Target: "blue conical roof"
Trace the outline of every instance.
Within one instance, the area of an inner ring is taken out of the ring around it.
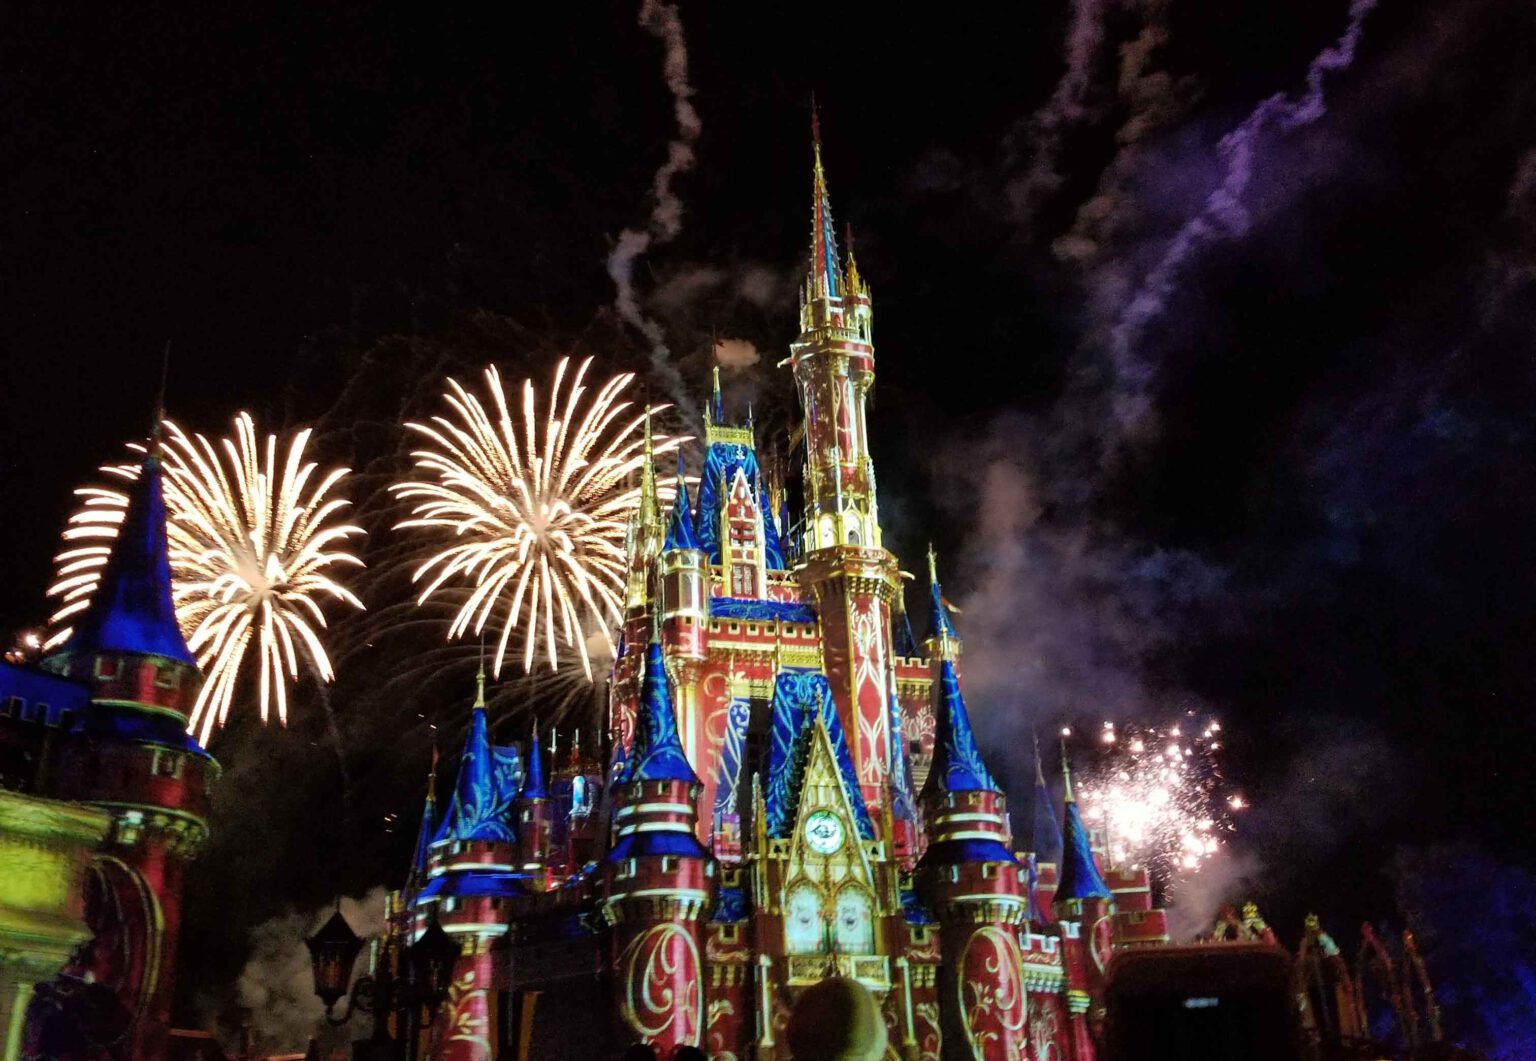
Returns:
[[[1089,834],[1083,823],[1071,788],[1070,775],[1064,758],[1063,764],[1065,797],[1062,856],[1057,888],[1055,894],[1056,900],[1112,899],[1112,895],[1097,867],[1092,852]]]
[[[781,570],[785,567],[783,550],[775,520],[769,515],[763,477],[755,450],[749,446],[734,442],[715,442],[708,446],[699,485],[699,501],[695,518],[695,546],[708,554],[712,564],[721,562],[721,516],[728,502],[728,496],[738,470],[744,475],[749,489],[757,499],[763,524],[765,563],[769,569]]]
[[[625,781],[650,781],[673,780],[700,784],[681,744],[675,712],[671,701],[659,643],[652,641],[648,646],[640,706],[637,719],[633,756],[626,770]]]
[[[943,598],[940,583],[936,576],[930,579],[931,617],[930,636],[940,639],[958,640],[958,634],[949,615],[949,610]]]
[[[916,657],[920,655],[910,620],[904,604],[904,590],[903,588],[901,605],[893,617],[893,633],[894,641],[893,650],[895,655],[908,658]]]
[[[678,457],[678,485],[664,545],[664,550],[691,550],[700,548],[693,527],[693,519],[681,455]]]
[[[1051,795],[1044,776],[1037,746],[1035,758],[1036,774],[1033,796],[1033,811],[1031,847],[1039,862],[1058,863],[1063,845],[1062,834]]]
[[[520,796],[525,799],[543,799],[548,798],[542,751],[538,734],[537,725],[534,725],[530,739],[525,782]]]
[[[520,780],[521,766],[511,754],[491,746],[483,692],[473,710],[453,794],[434,841],[489,841],[514,842],[516,838],[512,823],[512,802],[516,795],[516,781]]]
[[[173,600],[166,528],[166,511],[160,461],[152,454],[144,460],[137,480],[130,490],[126,512],[100,582],[87,608],[79,617],[62,651],[73,654],[115,651],[157,655],[196,665],[177,622]]]
[[[433,770],[430,776],[424,801],[412,863],[411,876],[414,881],[419,881],[426,870],[429,851],[434,838],[434,832],[436,828],[435,811],[436,754],[434,749],[434,761]]]
[[[940,666],[940,694],[938,698],[934,756],[925,788],[925,796],[931,791],[948,793],[982,791],[1001,792],[980,756],[952,660],[943,659]]]

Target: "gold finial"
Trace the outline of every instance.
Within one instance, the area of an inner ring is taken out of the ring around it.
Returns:
[[[933,544],[930,542],[928,546],[927,556],[930,584],[936,584],[938,580],[937,571],[936,553]]]
[[[1062,770],[1064,789],[1064,803],[1076,803],[1072,787],[1069,758],[1066,743],[1066,735],[1064,732],[1060,741]]]
[[[486,686],[486,673],[483,642],[477,677],[477,689],[476,700],[473,706],[479,709],[483,709],[487,707],[485,694]]]
[[[1032,727],[1032,736],[1034,752],[1034,761],[1037,785],[1044,789],[1046,785],[1043,773],[1043,767],[1037,728]]]

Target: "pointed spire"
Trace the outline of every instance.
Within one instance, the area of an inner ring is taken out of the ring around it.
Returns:
[[[893,629],[894,651],[897,656],[912,658],[920,655],[908,613],[905,606],[905,584],[898,585],[894,601]]]
[[[958,653],[960,639],[950,618],[950,607],[944,598],[937,572],[936,552],[930,542],[927,556],[929,572],[931,605],[931,626],[929,640],[934,643],[934,654],[940,658],[952,661]]]
[[[647,650],[640,708],[636,723],[635,750],[625,775],[625,781],[679,780],[695,784],[700,783],[682,747],[676,718],[669,691],[659,643],[654,634]]]
[[[1113,895],[1105,883],[1093,857],[1089,834],[1083,823],[1072,789],[1069,763],[1064,739],[1061,747],[1064,790],[1063,850],[1057,888],[1055,895],[1056,900],[1112,899]]]
[[[988,770],[979,752],[952,659],[943,657],[940,667],[934,755],[925,789],[925,796],[940,792],[1002,791]]]
[[[1060,827],[1045,778],[1037,732],[1034,736],[1034,751],[1035,781],[1033,795],[1032,848],[1038,861],[1054,863],[1059,859],[1062,843]]]
[[[174,604],[167,535],[167,516],[160,460],[153,445],[130,489],[126,511],[100,581],[89,604],[79,618],[61,652],[73,655],[113,651],[163,656],[192,666],[196,663],[178,625]]]
[[[437,773],[439,755],[437,746],[434,740],[425,797],[418,832],[410,877],[407,890],[412,890],[420,884],[426,871],[430,846],[437,823],[435,819]]]
[[[477,694],[452,796],[433,841],[515,841],[510,817],[510,794],[499,781],[496,753],[490,742],[486,711],[484,653],[477,678]]]
[[[540,744],[537,724],[535,722],[530,738],[525,782],[522,794],[523,800],[544,799],[548,798],[542,752]]]
[[[850,294],[856,295],[860,293],[863,287],[863,282],[857,267],[854,252],[854,238],[851,224],[845,224],[845,245],[847,256],[846,269],[845,273],[846,287]]]
[[[682,455],[678,453],[677,489],[668,527],[664,548],[668,551],[685,549],[692,550],[699,548],[693,525],[693,521]]]
[[[835,298],[841,295],[842,276],[821,152],[821,143],[818,111],[813,108],[812,119],[813,153],[813,220],[809,293],[811,298]]]
[[[712,383],[710,413],[711,423],[716,426],[725,426],[725,417],[719,364],[715,364],[712,368]]]
[[[655,473],[651,410],[648,404],[645,412],[644,423],[644,458],[640,491],[639,520],[642,531],[658,526],[660,521],[660,508]]]

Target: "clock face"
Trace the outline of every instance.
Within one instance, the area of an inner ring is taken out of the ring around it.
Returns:
[[[842,846],[844,838],[844,829],[842,821],[833,812],[826,810],[814,811],[807,819],[804,828],[806,843],[814,853],[825,856],[833,854]]]

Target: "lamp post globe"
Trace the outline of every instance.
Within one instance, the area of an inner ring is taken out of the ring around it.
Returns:
[[[316,995],[322,1000],[328,1012],[347,993],[354,964],[364,941],[355,933],[338,909],[316,933],[305,941],[310,954]]]

